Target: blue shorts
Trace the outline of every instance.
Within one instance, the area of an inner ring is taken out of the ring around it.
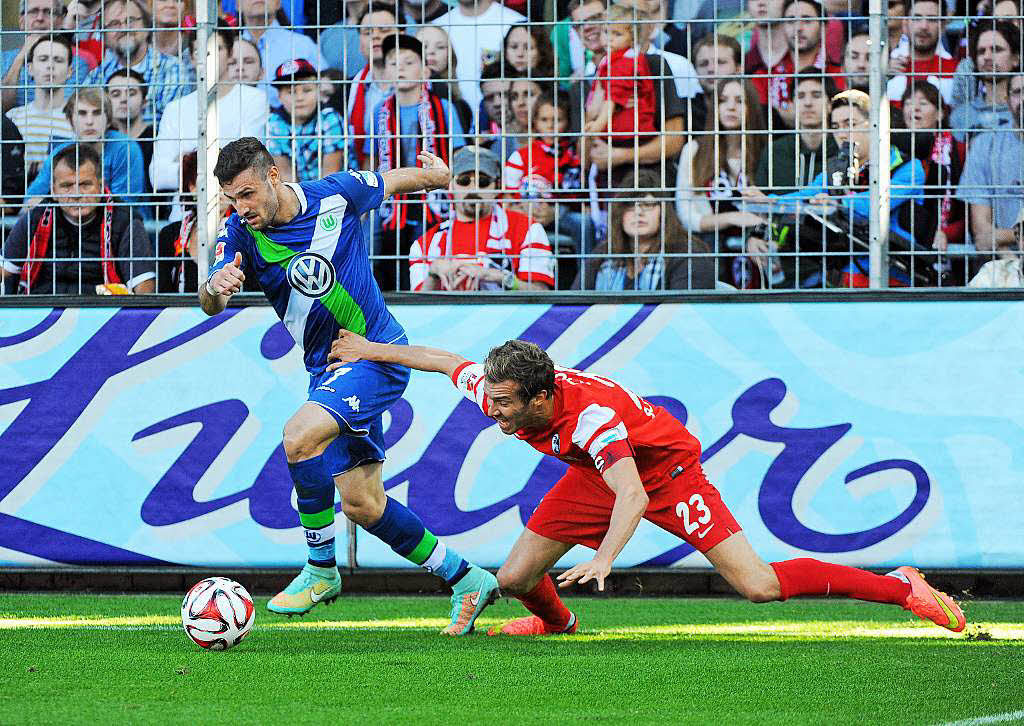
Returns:
[[[338,475],[370,461],[385,461],[385,449],[382,416],[404,393],[410,377],[410,370],[403,366],[366,361],[359,361],[331,371],[311,376],[308,401],[320,406],[334,418],[340,427],[341,435],[330,444],[324,454],[332,475]],[[396,344],[407,344],[407,339],[403,336]]]

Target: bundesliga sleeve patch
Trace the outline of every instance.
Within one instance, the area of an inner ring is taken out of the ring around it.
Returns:
[[[215,249],[215,264],[223,261],[225,252],[225,240],[218,240]]]
[[[374,188],[378,186],[378,178],[372,171],[361,171],[349,170],[348,173],[361,182],[366,185]]]
[[[595,403],[590,405],[580,413],[572,439],[573,443],[587,452],[594,461],[596,467],[600,473],[620,459],[633,456],[633,449],[628,440],[628,433],[624,424],[613,409]],[[616,419],[620,419],[615,424],[611,425]]]

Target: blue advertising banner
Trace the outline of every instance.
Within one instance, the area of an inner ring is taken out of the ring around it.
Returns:
[[[806,555],[863,566],[1024,567],[1024,429],[1024,304],[1009,302],[842,302],[831,303],[641,304],[578,306],[506,305],[408,305],[394,309],[415,343],[440,345],[477,361],[504,339],[519,337],[541,344],[559,364],[615,378],[678,416],[703,443],[703,465],[760,554],[770,560]],[[234,566],[299,566],[306,554],[280,438],[283,424],[304,399],[308,380],[297,350],[269,307],[250,307],[209,319],[195,309],[0,309],[0,565],[85,564],[184,564]],[[506,435],[439,375],[414,373],[405,395],[385,419],[388,458],[384,470],[387,493],[412,507],[434,533],[481,565],[499,566],[539,500],[565,468]],[[704,559],[671,535],[644,521],[616,565],[706,567]],[[382,543],[360,530],[355,545],[360,567],[407,566]],[[578,547],[564,563],[590,558]]]

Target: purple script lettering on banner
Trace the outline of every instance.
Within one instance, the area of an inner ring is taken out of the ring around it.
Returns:
[[[158,309],[120,309],[48,379],[0,390],[0,405],[25,401],[29,402],[0,436],[0,500],[6,498],[58,444],[79,418],[110,378],[203,335],[229,319],[236,311],[208,320],[162,342],[141,350],[130,352],[144,332],[162,311]],[[88,540],[55,530],[48,530],[46,541],[6,536],[17,531],[23,520],[12,517],[0,530],[0,545],[18,551],[63,562],[77,563],[108,562],[155,562],[149,558],[98,542]],[[59,316],[55,310],[44,322],[32,328],[33,337],[44,334]],[[0,349],[27,340],[24,335],[2,339]]]
[[[758,500],[760,515],[767,528],[782,541],[804,551],[828,553],[848,552],[868,547],[891,537],[909,524],[924,508],[930,495],[930,478],[917,462],[899,459],[880,461],[849,472],[845,477],[845,483],[885,470],[903,470],[911,474],[915,487],[914,497],[905,509],[887,522],[867,530],[841,534],[829,534],[810,529],[800,522],[793,508],[793,498],[798,485],[807,473],[853,426],[847,423],[818,428],[793,428],[778,426],[771,421],[771,413],[783,402],[787,391],[785,383],[779,379],[766,379],[752,386],[742,393],[732,407],[732,426],[724,435],[702,452],[701,462],[707,461],[741,435],[763,442],[783,444],[783,449],[769,467],[761,483]],[[692,552],[693,548],[684,543],[640,564],[647,566],[671,564]]]

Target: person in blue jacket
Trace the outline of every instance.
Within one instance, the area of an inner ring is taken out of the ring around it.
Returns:
[[[152,209],[145,204],[146,178],[141,146],[130,137],[110,128],[112,117],[110,101],[101,89],[91,88],[80,88],[70,97],[64,110],[79,142],[94,144],[103,161],[103,177],[112,195],[135,207],[135,212],[144,219],[152,219]],[[53,160],[57,153],[75,141],[68,140],[55,144],[50,155],[43,163],[39,171],[26,190],[26,198],[37,199],[50,195]]]
[[[774,200],[809,200],[811,210],[834,223],[827,226],[819,224],[805,214],[796,225],[758,229],[747,239],[746,251],[760,275],[762,287],[787,288],[808,288],[833,286],[866,287],[869,270],[865,236],[857,239],[829,228],[837,223],[852,230],[867,228],[871,207],[868,183],[871,157],[870,97],[862,91],[846,90],[833,97],[830,118],[831,132],[840,152],[836,159],[828,160],[825,171],[817,175],[808,186],[788,194],[768,197],[754,186],[743,191],[749,201],[765,203]],[[900,221],[909,219],[910,205],[923,203],[925,172],[919,159],[905,161],[896,147],[890,147],[890,244],[893,249],[913,248],[913,238]],[[910,276],[902,269],[894,265],[890,270],[890,286],[910,285]]]

